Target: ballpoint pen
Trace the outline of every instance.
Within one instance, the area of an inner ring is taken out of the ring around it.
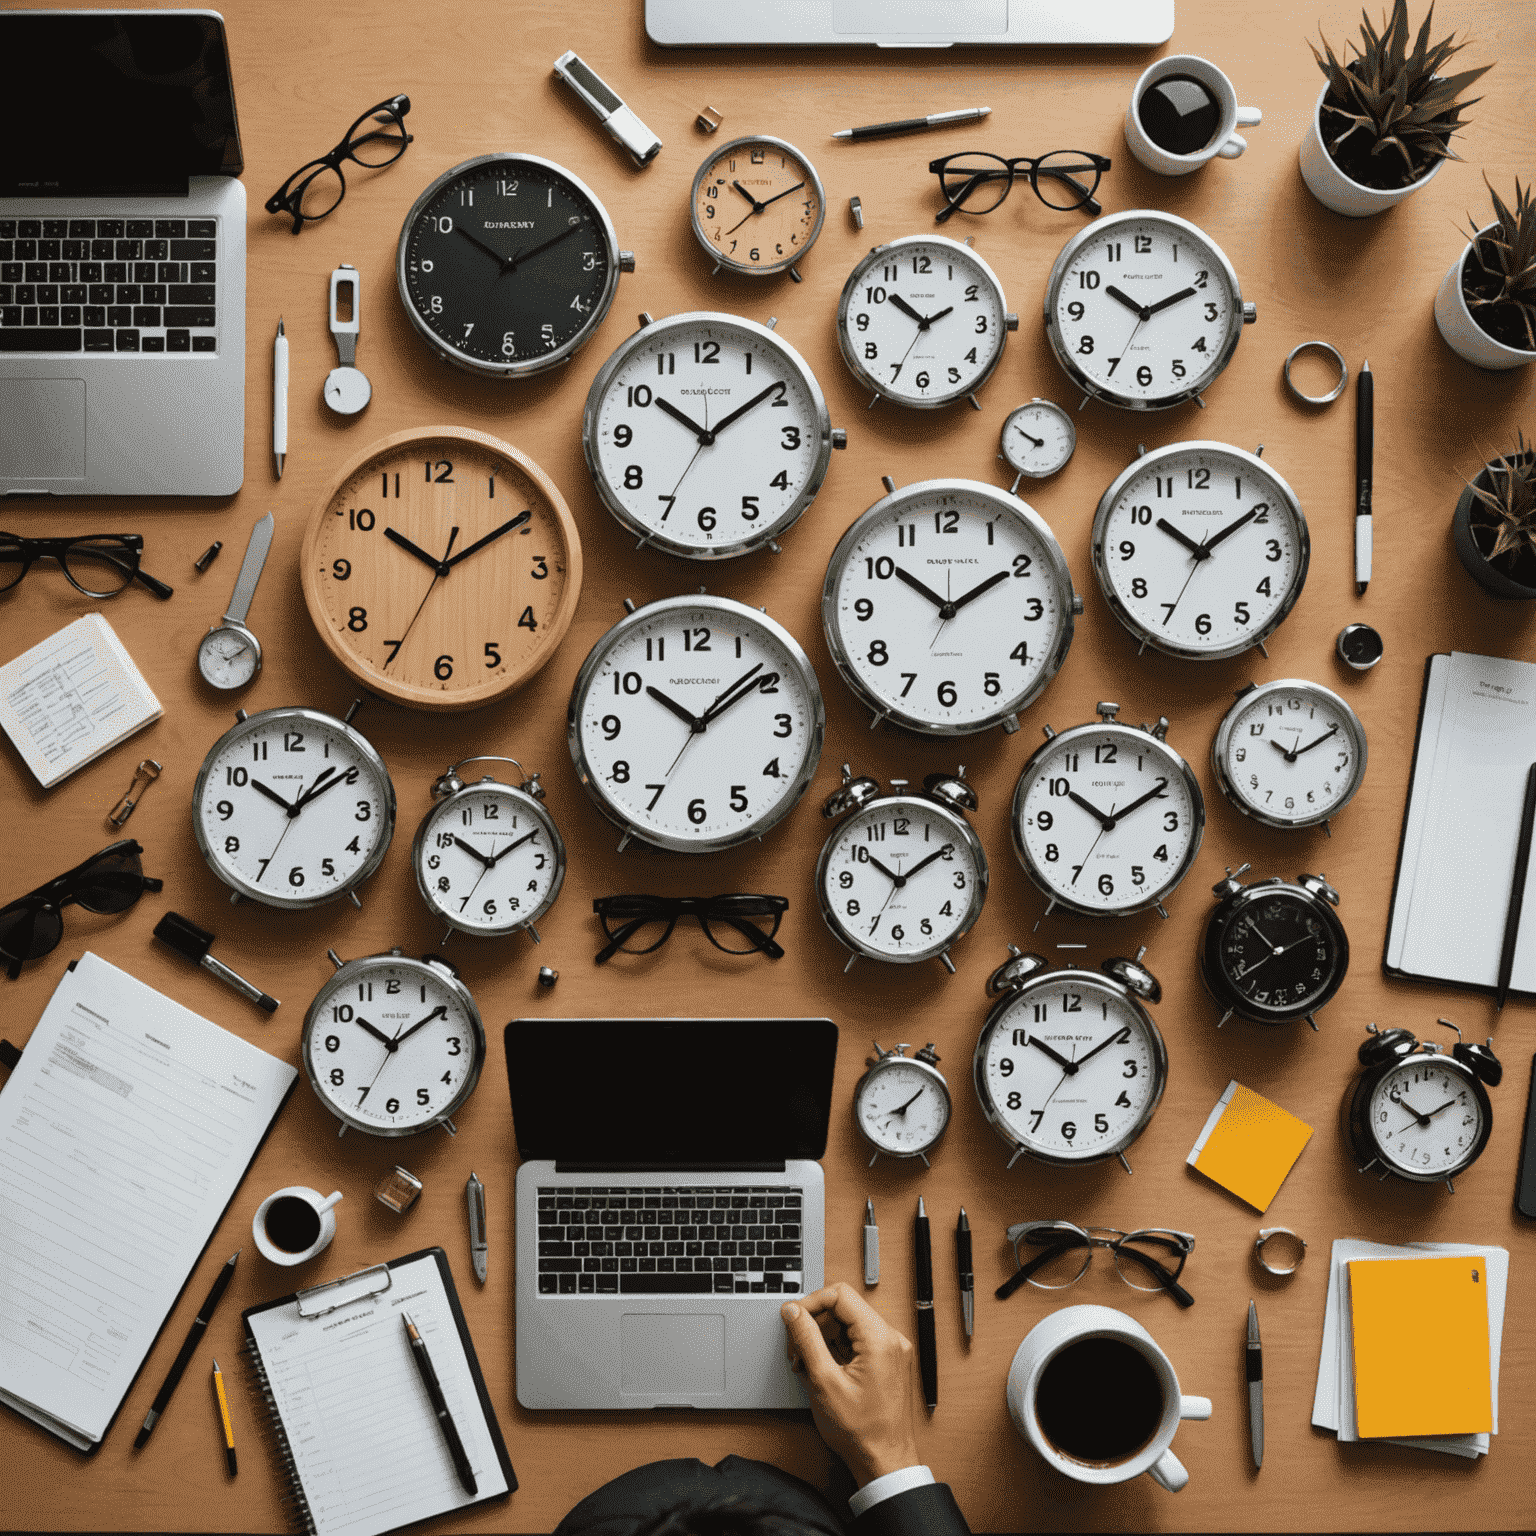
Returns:
[[[1523,908],[1523,903],[1536,820],[1536,763],[1528,769],[1521,819],[1516,848],[1514,871],[1507,907],[1496,986],[1496,1010],[1502,1011],[1509,991]]]
[[[287,449],[288,417],[289,347],[282,318],[280,318],[274,343],[273,384],[273,448],[277,478],[282,478]]]
[[[867,1287],[878,1284],[880,1268],[879,1241],[879,1232],[871,1199],[866,1198],[865,1224],[863,1228],[863,1254],[864,1282]]]
[[[961,1206],[956,1231],[956,1248],[959,1284],[965,1334],[968,1340],[974,1336],[974,1282],[971,1229],[964,1207]]]
[[[929,1221],[921,1195],[918,1201],[915,1223],[915,1272],[914,1281],[920,1372],[925,1403],[930,1411],[936,1410],[938,1395],[935,1317],[934,1319],[931,1237]]]
[[[213,1382],[220,1414],[225,1443],[225,1450],[227,1467],[231,1476],[237,1475],[237,1459],[227,1398],[222,1373],[216,1359],[212,1362]]]
[[[449,1450],[461,1485],[471,1496],[478,1493],[477,1483],[461,1438],[452,1417],[424,1340],[409,1314],[402,1311],[401,1315],[413,1357]]]
[[[219,1302],[233,1277],[235,1266],[242,1250],[237,1250],[221,1269],[190,1330],[188,1335],[165,1380],[156,1396],[134,1443],[134,1450],[142,1448],[163,1413],[208,1325]]]
[[[205,969],[234,990],[269,1014],[275,1012],[280,1003],[208,953],[216,936],[175,911],[168,911],[156,925],[153,935],[188,960]]]
[[[861,126],[835,132],[832,136],[838,140],[857,141],[921,131],[927,128],[955,123],[977,121],[990,114],[990,107],[980,107],[943,112],[925,116]]]
[[[1362,365],[1357,382],[1356,423],[1356,454],[1357,494],[1355,524],[1355,573],[1358,595],[1363,595],[1371,578],[1373,542],[1372,505],[1374,382],[1369,363],[1367,359]]]
[[[469,1225],[470,1247],[473,1267],[477,1278],[482,1284],[486,1281],[488,1246],[486,1232],[486,1214],[484,1186],[472,1170],[465,1187]]]
[[[1264,1447],[1262,1351],[1255,1303],[1251,1299],[1249,1304],[1245,1353],[1246,1375],[1248,1386],[1251,1448],[1255,1467],[1262,1468]]]

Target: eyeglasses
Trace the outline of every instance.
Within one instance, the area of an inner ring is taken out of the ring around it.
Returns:
[[[997,208],[1009,194],[1016,174],[1026,170],[1029,183],[1036,196],[1049,207],[1062,211],[1083,207],[1096,217],[1103,209],[1093,196],[1103,173],[1111,168],[1111,159],[1085,151],[1062,150],[1038,158],[1022,157],[1007,159],[987,153],[960,153],[930,162],[929,171],[937,175],[948,206],[936,215],[936,222],[943,223],[955,213],[984,214]]]
[[[774,959],[783,958],[784,950],[773,940],[789,901],[777,895],[737,893],[700,898],[625,894],[596,898],[593,905],[610,943],[595,955],[595,964],[604,964],[620,951],[632,954],[652,953],[668,940],[679,917],[695,917],[714,946],[727,953],[741,955],[759,953]]]
[[[998,1299],[1006,1299],[1026,1282],[1043,1289],[1059,1289],[1072,1285],[1088,1270],[1094,1248],[1109,1248],[1119,1277],[1134,1288],[1144,1291],[1166,1290],[1183,1309],[1194,1305],[1194,1298],[1177,1282],[1195,1242],[1194,1235],[1166,1229],[1144,1229],[1128,1233],[1104,1227],[1082,1228],[1064,1221],[1035,1221],[1012,1225],[1006,1230],[1019,1267],[995,1292]],[[1040,1250],[1026,1257],[1028,1248]]]
[[[170,598],[175,590],[139,569],[144,537],[134,534],[96,535],[46,539],[32,539],[0,531],[0,593],[19,585],[37,559],[49,558],[58,562],[70,583],[81,593],[97,599],[116,595],[136,579],[162,600]]]
[[[292,234],[297,235],[305,222],[319,220],[333,211],[345,195],[346,187],[340,165],[349,159],[366,168],[381,168],[401,157],[413,137],[404,130],[403,118],[410,110],[410,100],[403,94],[369,107],[352,125],[341,142],[327,154],[300,167],[264,205],[269,214],[286,213],[293,218]]]
[[[0,958],[8,962],[8,979],[17,979],[24,963],[49,953],[59,944],[63,931],[62,908],[73,903],[97,914],[121,913],[134,905],[145,891],[161,891],[163,881],[143,875],[139,857],[143,850],[137,840],[124,840],[112,843],[71,870],[0,909]]]

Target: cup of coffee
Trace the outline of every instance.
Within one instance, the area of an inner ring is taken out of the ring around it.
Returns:
[[[1007,1383],[1007,1404],[1016,1427],[1050,1466],[1084,1483],[1112,1484],[1146,1473],[1168,1491],[1178,1491],[1188,1483],[1188,1472],[1169,1447],[1182,1419],[1207,1420],[1213,1411],[1209,1398],[1181,1395],[1178,1379],[1166,1355],[1139,1322],[1117,1310],[1092,1304],[1062,1308],[1039,1322],[1024,1339],[1014,1356]]]
[[[1194,55],[1172,55],[1156,61],[1144,71],[1135,85],[1125,117],[1124,134],[1132,154],[1149,169],[1167,176],[1186,175],[1216,157],[1235,159],[1247,148],[1246,140],[1233,130],[1238,126],[1255,126],[1263,120],[1260,109],[1238,106],[1234,87],[1226,75],[1209,61]]]
[[[259,1251],[271,1262],[284,1266],[298,1265],[317,1255],[329,1245],[335,1235],[336,1225],[333,1207],[343,1199],[343,1193],[337,1190],[327,1197],[308,1187],[292,1186],[277,1190],[260,1204],[253,1220],[253,1239]]]

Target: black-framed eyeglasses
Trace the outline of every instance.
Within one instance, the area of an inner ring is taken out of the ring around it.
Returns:
[[[305,222],[316,221],[332,212],[345,195],[346,183],[340,166],[349,159],[366,168],[381,168],[400,158],[413,138],[404,128],[403,118],[410,110],[409,98],[402,94],[376,104],[356,119],[341,142],[327,154],[300,167],[264,205],[269,214],[286,213],[293,218],[292,234],[297,235]]]
[[[172,597],[174,589],[139,569],[144,540],[140,534],[89,535],[38,540],[0,531],[0,593],[19,585],[35,561],[44,557],[57,561],[71,584],[81,593],[94,598],[114,597],[136,579],[162,600]]]
[[[17,979],[24,963],[50,953],[60,942],[63,929],[62,909],[73,903],[95,914],[118,914],[133,906],[145,891],[161,891],[163,881],[143,874],[140,859],[143,849],[135,839],[112,842],[81,864],[0,909],[0,958],[8,963],[8,979]]]
[[[1007,1228],[1007,1236],[1014,1249],[1018,1267],[1014,1275],[996,1289],[997,1299],[1005,1299],[1026,1283],[1045,1289],[1059,1289],[1072,1285],[1088,1270],[1094,1248],[1109,1248],[1121,1280],[1141,1291],[1166,1291],[1183,1309],[1194,1305],[1194,1298],[1179,1283],[1179,1277],[1196,1242],[1192,1234],[1166,1229],[1142,1229],[1128,1233],[1104,1227],[1083,1228],[1064,1221],[1043,1220],[1016,1224]]]
[[[1045,205],[1063,212],[1082,207],[1095,217],[1103,211],[1094,194],[1103,174],[1111,168],[1110,158],[1082,150],[1061,150],[1037,158],[1023,157],[1008,159],[988,153],[970,152],[955,154],[930,162],[929,171],[938,176],[947,206],[936,215],[936,222],[945,223],[954,213],[983,214],[994,210],[1005,200],[1017,175],[1025,175],[1034,193]]]
[[[624,894],[597,898],[592,905],[610,942],[595,955],[595,964],[604,964],[617,953],[646,954],[656,950],[669,939],[679,917],[695,917],[713,945],[726,953],[741,955],[757,953],[778,960],[785,952],[774,940],[788,904],[787,898],[766,894],[734,893],[701,898]]]

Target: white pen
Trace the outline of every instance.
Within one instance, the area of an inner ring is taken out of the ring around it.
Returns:
[[[273,448],[277,478],[282,478],[287,449],[289,350],[283,321],[280,317],[274,344],[273,383]]]
[[[979,107],[942,112],[926,116],[868,125],[837,131],[832,135],[835,139],[855,141],[920,131],[929,128],[953,123],[978,121],[991,113],[990,107]]]

